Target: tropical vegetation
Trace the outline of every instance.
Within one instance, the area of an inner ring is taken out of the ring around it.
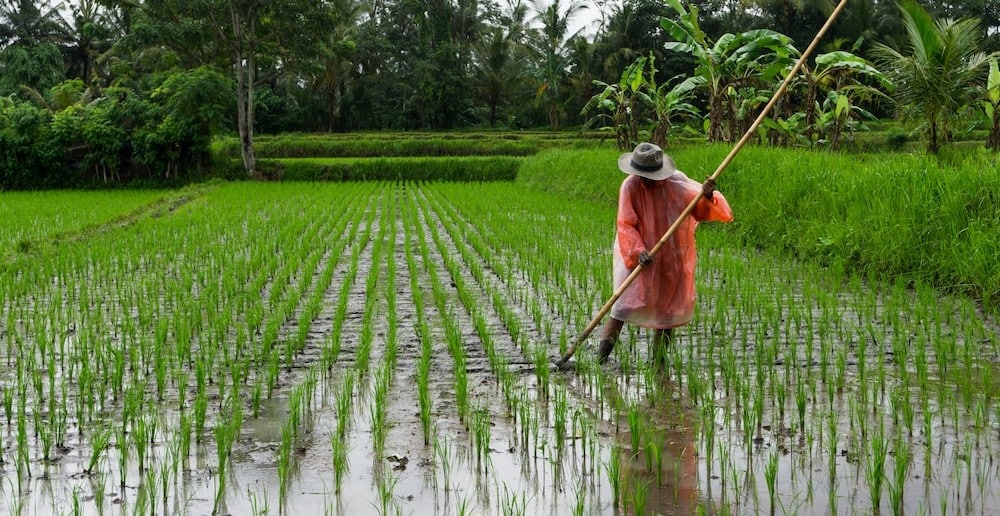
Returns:
[[[0,3],[0,183],[9,188],[143,180],[164,182],[213,169],[208,143],[218,133],[237,133],[243,174],[257,175],[254,135],[290,131],[499,129],[604,127],[613,132],[622,149],[641,138],[667,143],[673,134],[729,142],[741,135],[832,8],[832,2],[700,0],[626,0],[609,4],[559,0],[488,2],[462,0],[436,2],[345,0],[272,4],[258,0],[33,1],[9,0]],[[991,2],[965,2],[868,0],[851,2],[809,65],[808,72],[765,125],[761,140],[772,144],[840,146],[867,121],[900,117],[902,135],[925,135],[929,152],[980,131],[983,142],[994,125],[988,62],[999,47],[1000,12]],[[923,87],[912,77],[927,77]]]

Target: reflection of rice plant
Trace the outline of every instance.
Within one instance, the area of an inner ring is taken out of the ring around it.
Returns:
[[[441,471],[446,492],[449,488],[450,484],[450,476],[452,464],[451,462],[453,449],[451,443],[448,439],[440,439],[435,442],[435,452],[440,461]]]
[[[614,506],[617,507],[621,498],[622,465],[621,462],[621,451],[618,445],[614,445],[611,450],[608,460],[604,463],[606,473],[612,488],[613,502]]]
[[[767,486],[770,505],[770,513],[772,516],[775,514],[776,506],[775,502],[776,488],[776,481],[778,466],[778,454],[775,450],[768,458],[768,460],[765,466],[765,481]]]
[[[473,410],[471,420],[472,430],[476,452],[477,463],[485,467],[485,463],[484,459],[488,460],[490,451],[491,427],[490,413],[488,408],[485,404]]]
[[[526,514],[527,500],[527,493],[518,493],[508,488],[506,484],[502,484],[503,492],[500,491],[500,487],[497,488],[497,494],[500,501],[500,505],[501,513],[505,515],[517,516]]]

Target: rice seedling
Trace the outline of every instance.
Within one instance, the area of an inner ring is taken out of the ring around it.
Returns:
[[[485,470],[489,460],[491,440],[491,419],[488,407],[484,405],[474,409],[472,413],[471,424],[477,464]]]
[[[378,494],[378,503],[375,507],[379,515],[398,514],[402,512],[394,498],[394,491],[398,479],[390,474],[379,476],[376,483]]]
[[[435,455],[438,459],[438,463],[442,474],[442,485],[444,485],[446,491],[450,489],[451,472],[453,453],[453,447],[451,441],[444,439],[435,440]]]
[[[640,479],[635,479],[633,487],[632,500],[633,512],[637,515],[642,515],[646,514],[646,507],[649,490],[649,483]]]

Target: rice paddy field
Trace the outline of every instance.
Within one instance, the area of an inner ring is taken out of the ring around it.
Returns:
[[[696,320],[677,331],[665,368],[650,363],[647,332],[630,328],[607,365],[594,364],[595,336],[575,358],[571,372],[550,367],[609,296],[615,207],[537,190],[515,182],[462,183],[369,181],[336,183],[238,183],[205,185],[153,214],[48,247],[11,250],[17,241],[48,236],[19,234],[39,201],[0,200],[5,266],[0,273],[0,512],[33,514],[996,514],[1000,505],[1000,406],[996,400],[997,327],[972,301],[881,278],[862,278],[839,267],[823,267],[748,248],[722,226],[700,228]],[[112,201],[113,192],[81,192],[70,201],[54,195],[43,202],[54,220],[78,220],[80,205],[112,205],[123,214],[145,200]]]

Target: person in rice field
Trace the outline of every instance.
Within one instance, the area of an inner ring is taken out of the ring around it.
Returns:
[[[631,152],[620,155],[618,168],[627,175],[620,188],[617,218],[617,232],[613,247],[613,271],[615,290],[620,286],[639,263],[644,268],[612,307],[609,320],[604,326],[598,352],[598,361],[603,364],[612,352],[625,322],[656,330],[649,357],[664,361],[674,328],[688,324],[692,318],[695,300],[694,271],[696,261],[695,230],[700,222],[711,221],[730,222],[733,218],[731,208],[723,195],[715,190],[715,181],[710,177],[702,185],[675,168],[674,161],[655,144],[641,143]],[[654,257],[649,252],[700,191],[704,196]]]

